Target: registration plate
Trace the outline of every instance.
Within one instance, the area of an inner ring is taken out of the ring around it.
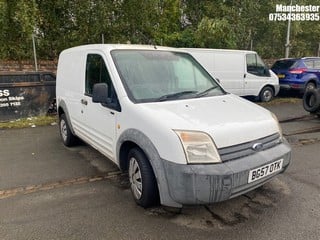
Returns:
[[[250,183],[256,181],[265,177],[281,170],[282,168],[283,163],[283,159],[281,159],[276,161],[258,168],[254,169],[249,172],[248,183]]]
[[[278,78],[285,78],[285,75],[283,74],[278,74],[278,76],[277,74]]]

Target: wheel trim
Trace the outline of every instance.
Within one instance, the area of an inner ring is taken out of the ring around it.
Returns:
[[[60,123],[60,130],[63,141],[66,142],[68,134],[67,131],[67,127],[66,122],[62,119]]]
[[[141,171],[139,165],[137,161],[133,156],[130,160],[129,169],[129,174],[130,186],[133,194],[136,199],[138,200],[141,198],[142,194],[142,182]]]
[[[306,89],[307,91],[313,89],[315,89],[316,88],[314,83],[308,83],[306,87]]]
[[[263,94],[263,97],[265,101],[270,101],[272,97],[272,92],[270,90],[266,90]]]

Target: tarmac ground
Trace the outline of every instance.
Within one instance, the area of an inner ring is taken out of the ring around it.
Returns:
[[[57,126],[50,126],[20,129],[0,130],[0,238],[5,240],[34,239],[231,239],[299,239],[318,240],[320,235],[320,163],[319,159],[320,137],[320,119],[310,115],[304,111],[301,104],[286,103],[265,106],[278,116],[285,136],[292,145],[292,161],[287,171],[261,187],[249,193],[227,201],[211,205],[183,207],[180,213],[161,206],[145,209],[137,206],[133,200],[129,188],[126,174],[121,173],[111,162],[91,147],[83,144],[73,148],[65,148],[60,139]]]

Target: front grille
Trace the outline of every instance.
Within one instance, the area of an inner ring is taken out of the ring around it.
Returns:
[[[218,149],[221,159],[224,162],[233,160],[250,155],[251,155],[257,152],[257,151],[252,148],[254,144],[258,143],[262,143],[262,148],[258,150],[262,151],[273,147],[281,143],[280,139],[280,135],[278,133],[263,138],[257,139],[253,141],[248,142],[237,145],[232,146]]]

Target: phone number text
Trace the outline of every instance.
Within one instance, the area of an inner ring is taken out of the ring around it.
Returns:
[[[269,21],[285,21],[289,20],[294,21],[318,21],[320,20],[320,16],[319,13],[270,13],[269,16]]]

